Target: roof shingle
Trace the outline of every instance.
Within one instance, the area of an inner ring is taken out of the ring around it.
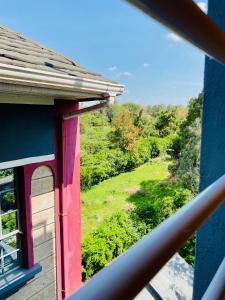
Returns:
[[[0,63],[19,67],[37,69],[39,70],[57,73],[66,74],[77,77],[85,78],[114,83],[113,81],[104,78],[100,75],[90,71],[80,66],[77,62],[62,55],[28,38],[23,37],[21,34],[14,31],[6,27],[7,26],[0,25]]]

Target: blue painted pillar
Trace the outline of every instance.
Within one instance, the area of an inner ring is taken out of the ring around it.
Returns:
[[[225,67],[206,57],[205,70],[203,110],[202,137],[200,175],[200,191],[205,188],[219,177],[225,173]],[[225,255],[225,203],[217,211],[200,229],[197,234],[196,258],[194,288],[194,300],[200,300]],[[208,14],[225,32],[225,0],[209,0],[208,7]]]

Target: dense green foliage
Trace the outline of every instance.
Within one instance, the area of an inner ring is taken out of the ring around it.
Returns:
[[[157,182],[145,181],[140,184],[142,188],[138,195],[131,196],[129,200],[135,204],[135,208],[132,212],[133,217],[137,220],[142,221],[146,224],[152,229],[153,229],[170,216],[179,208],[188,202],[192,197],[192,195],[190,191],[180,187],[176,184],[172,184],[167,181]]]
[[[84,230],[85,234],[82,247],[83,279],[87,279],[109,263],[139,239],[157,226],[190,200],[196,193],[198,188],[199,170],[200,126],[201,117],[202,94],[196,99],[191,99],[188,106],[188,110],[178,106],[165,106],[161,105],[149,107],[142,107],[136,104],[130,103],[123,105],[116,105],[104,112],[95,113],[85,117],[81,123],[81,143],[82,147],[81,160],[81,182],[83,191],[82,198],[84,220],[91,225],[88,233],[86,225]],[[193,265],[194,259],[195,238],[193,236],[180,250],[180,254],[185,258],[187,262]],[[172,176],[168,177],[167,170],[168,165],[166,161],[171,160],[169,170]],[[99,186],[95,185],[104,180]]]
[[[136,226],[125,212],[121,212],[113,214],[110,218],[103,221],[101,225],[87,237],[83,243],[82,262],[83,266],[82,275],[83,280],[91,276],[109,263],[115,258],[121,254],[132,245],[139,240],[141,236],[139,228],[141,226]],[[144,230],[143,227],[140,229],[146,233],[148,229]]]
[[[122,105],[115,105],[107,110],[94,113],[81,117],[81,186],[82,190],[88,189],[100,182],[118,174],[132,170],[156,157],[165,155],[167,150],[171,148],[172,143],[179,125],[185,114],[185,110],[180,107],[171,107],[161,106],[145,107],[130,103]]]
[[[1,208],[3,211],[7,211],[11,209],[15,206],[15,196],[14,192],[7,192],[0,197],[1,204]]]
[[[83,279],[87,279],[128,248],[140,238],[153,229],[193,197],[190,191],[182,188],[175,183],[170,183],[167,179],[167,164],[161,161],[159,161],[140,167],[132,172],[121,175],[108,180],[102,183],[92,190],[82,193],[84,211],[83,212],[85,221],[88,213],[89,234],[86,233],[83,242],[82,260],[83,264]],[[193,263],[193,257],[189,252],[190,247],[186,246],[181,249],[181,254],[185,256],[188,262]],[[100,217],[103,221],[98,224]],[[92,216],[90,211],[95,212]],[[94,219],[92,223],[90,219]]]
[[[170,153],[173,159],[173,163],[170,165],[169,169],[173,177],[175,177],[176,181],[180,186],[189,190],[195,195],[198,193],[199,181],[200,150],[201,134],[201,126],[202,104],[203,95],[201,92],[198,97],[190,100],[188,106],[188,111],[187,116],[180,124],[176,139],[173,140],[171,152]],[[195,241],[195,237],[192,237],[184,246],[181,250],[181,254],[189,263],[193,265],[194,263]]]
[[[173,140],[171,155],[173,157],[174,161],[170,168],[171,173],[176,179],[181,186],[190,190],[195,194],[198,192],[199,178],[199,166],[200,150],[201,128],[202,97],[201,93],[198,98],[194,98],[189,101],[188,109],[188,113],[186,119],[181,123],[177,134],[177,138]]]
[[[114,213],[123,211],[130,212],[134,206],[134,202],[129,201],[130,197],[135,195],[139,198],[139,192],[142,188],[141,184],[146,181],[159,182],[166,180],[168,176],[168,163],[157,158],[152,162],[143,165],[130,172],[123,173],[106,180],[88,190],[83,191],[81,192],[82,206],[82,239],[85,240],[88,235],[100,225],[103,220],[108,218]]]
[[[14,212],[12,213],[11,213],[2,217],[2,227],[4,232],[7,233],[11,232],[16,229],[16,213]]]
[[[196,237],[194,236],[190,238],[180,250],[179,252],[181,256],[185,258],[185,259],[190,265],[194,266],[195,258],[195,249]]]
[[[13,169],[3,169],[5,170],[0,170],[0,178],[4,178],[5,177],[13,174]]]

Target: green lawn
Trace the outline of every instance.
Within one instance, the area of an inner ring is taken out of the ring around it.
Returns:
[[[104,218],[109,216],[118,211],[124,210],[127,211],[131,208],[132,204],[129,200],[133,194],[137,193],[138,191],[142,189],[142,185],[144,181],[158,181],[165,180],[168,176],[168,163],[158,161],[150,164],[146,164],[131,172],[125,173],[109,179],[88,190],[81,193],[82,205],[82,238],[86,237],[88,233],[95,229]]]

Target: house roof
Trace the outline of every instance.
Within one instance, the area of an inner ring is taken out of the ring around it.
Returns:
[[[105,81],[114,82],[114,81],[104,78],[99,74],[90,71],[85,68],[80,66],[79,63],[60,54],[18,33],[6,27],[7,26],[0,25],[0,63],[1,63],[27,68],[34,68],[40,70],[57,73],[67,74],[69,75],[82,77]]]
[[[17,80],[19,75],[20,81],[25,85],[45,86],[48,88],[52,88],[70,90],[76,89],[76,91],[82,88],[82,93],[85,89],[93,92],[95,89],[103,93],[107,91],[114,92],[115,90],[115,94],[121,94],[123,90],[123,86],[111,80],[107,79],[96,73],[90,71],[79,65],[79,63],[40,44],[0,24],[0,82],[4,82],[5,79],[10,79],[14,76]],[[47,87],[48,80],[46,77],[52,79]],[[12,70],[16,72],[16,76],[12,75]],[[32,78],[33,73],[35,76],[35,82]],[[13,83],[20,84],[13,79]],[[9,67],[6,70],[5,66]],[[9,80],[5,82],[8,83]]]

